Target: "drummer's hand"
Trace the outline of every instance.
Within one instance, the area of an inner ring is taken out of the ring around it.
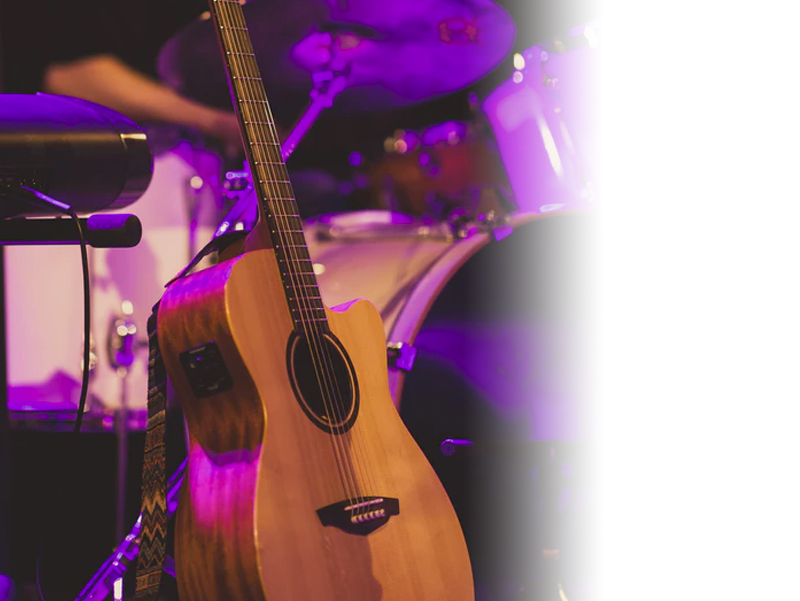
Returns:
[[[215,115],[210,128],[206,133],[214,137],[222,143],[224,153],[229,158],[234,158],[241,157],[244,153],[238,119],[233,112],[225,111],[215,111]]]
[[[227,111],[222,111],[214,109],[216,114],[211,127],[206,133],[214,137],[222,143],[225,155],[229,158],[238,158],[244,156],[242,138],[240,132],[238,120],[234,113]],[[287,132],[278,124],[276,124],[276,130],[279,141],[285,140]]]
[[[327,67],[331,61],[332,57],[331,47],[332,43],[332,35],[328,32],[314,32],[296,44],[292,49],[292,58],[294,62],[307,71],[313,73]]]

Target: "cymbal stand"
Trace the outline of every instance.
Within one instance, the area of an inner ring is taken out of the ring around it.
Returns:
[[[310,93],[311,101],[282,144],[281,149],[283,162],[286,162],[297,146],[302,140],[324,110],[331,107],[335,99],[346,87],[346,75],[329,70],[314,72],[312,76],[314,86]],[[253,195],[244,193],[236,202],[217,229],[214,235],[215,238],[227,232],[245,214],[251,203],[255,200]]]
[[[115,583],[120,580],[127,570],[128,566],[137,557],[139,550],[142,518],[140,514],[133,527],[126,537],[120,543],[112,554],[103,564],[75,599],[75,601],[101,601],[105,599],[114,591]],[[184,460],[167,482],[167,520],[173,516],[177,508],[179,491],[185,474],[186,460]]]

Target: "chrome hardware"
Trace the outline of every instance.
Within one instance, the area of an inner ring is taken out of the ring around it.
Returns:
[[[407,372],[410,372],[413,367],[417,352],[415,346],[400,342],[389,342],[387,344],[388,366]]]
[[[138,327],[132,319],[133,307],[131,301],[122,301],[121,306],[121,313],[116,316],[112,317],[111,325],[108,333],[107,348],[110,363],[120,377],[125,377],[136,358]]]

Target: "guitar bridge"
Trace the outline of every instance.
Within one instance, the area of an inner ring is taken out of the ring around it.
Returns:
[[[399,514],[399,500],[395,498],[370,496],[358,498],[355,502],[351,500],[344,501],[327,506],[316,511],[323,525],[336,527],[350,534],[365,535],[369,534],[388,522],[391,517]]]

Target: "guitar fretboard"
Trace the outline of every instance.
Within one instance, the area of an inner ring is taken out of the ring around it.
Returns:
[[[303,232],[303,225],[281,151],[281,146],[258,67],[241,6],[237,0],[210,0],[209,4],[226,65],[233,103],[237,111],[245,140],[245,148],[259,202],[259,219],[267,224],[283,282],[285,295],[297,331],[312,327],[327,331],[328,325],[321,296]]]

